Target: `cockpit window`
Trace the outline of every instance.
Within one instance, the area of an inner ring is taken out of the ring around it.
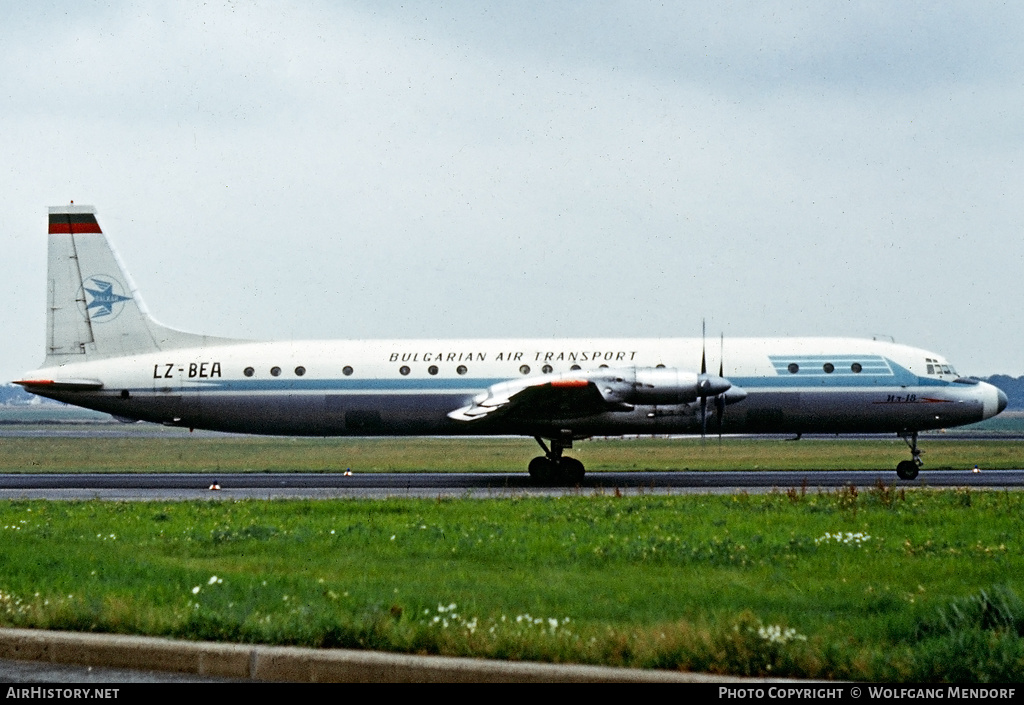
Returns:
[[[947,364],[942,363],[938,360],[930,358],[925,358],[927,374],[932,375],[938,375],[942,376],[949,375],[956,377],[957,373],[953,367]]]

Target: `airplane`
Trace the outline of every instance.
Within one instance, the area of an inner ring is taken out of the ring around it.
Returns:
[[[197,335],[162,326],[151,317],[99,224],[93,206],[49,207],[46,351],[43,367],[15,382],[34,394],[131,420],[236,433],[307,436],[508,435],[532,436],[544,452],[529,463],[528,472],[539,483],[578,483],[586,473],[582,462],[563,453],[577,440],[596,436],[706,434],[710,426],[720,434],[894,433],[908,444],[912,456],[895,467],[899,479],[914,480],[921,466],[918,432],[979,422],[1001,413],[1008,397],[992,384],[959,376],[944,356],[888,341],[846,338],[721,338],[717,375],[708,371],[705,338],[370,340],[262,342]]]

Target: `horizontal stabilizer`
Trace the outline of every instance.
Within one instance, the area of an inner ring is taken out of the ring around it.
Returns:
[[[90,391],[100,390],[104,387],[103,383],[97,380],[91,379],[63,379],[61,380],[25,380],[15,381],[14,383],[22,386],[31,392],[33,388],[47,389],[49,390]]]

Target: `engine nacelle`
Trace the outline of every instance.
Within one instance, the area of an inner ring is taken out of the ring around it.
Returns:
[[[692,402],[701,397],[707,397],[723,393],[732,386],[728,381],[715,375],[699,374],[668,367],[631,367],[602,369],[587,375],[588,379],[595,384],[607,402],[634,405],[678,405]]]

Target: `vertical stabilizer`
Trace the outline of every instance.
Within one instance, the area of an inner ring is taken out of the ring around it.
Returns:
[[[136,295],[101,230],[93,207],[75,205],[49,208],[47,352],[47,364],[59,364],[86,357],[109,357],[154,351],[159,349],[147,325],[147,317],[138,304]]]
[[[46,366],[59,365],[87,359],[136,355],[170,348],[197,347],[206,344],[232,342],[177,331],[158,324],[148,315],[136,290],[99,226],[93,206],[71,206],[50,207],[48,232],[47,325]]]

